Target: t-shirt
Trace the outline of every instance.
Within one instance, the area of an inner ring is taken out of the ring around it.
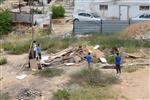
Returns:
[[[87,55],[85,58],[88,63],[91,63],[92,62],[92,58],[91,55]]]
[[[36,50],[37,53],[41,53],[41,48],[39,47],[37,47]]]
[[[35,42],[33,45],[33,50],[36,51],[36,48],[37,46]]]
[[[115,64],[119,64],[119,66],[121,62],[121,58],[118,54],[115,58]]]

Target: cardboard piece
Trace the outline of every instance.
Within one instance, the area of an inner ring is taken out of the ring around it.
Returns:
[[[38,69],[38,65],[36,59],[30,59],[30,64],[32,71],[37,71]]]
[[[28,75],[25,74],[20,75],[16,76],[16,79],[22,80]]]

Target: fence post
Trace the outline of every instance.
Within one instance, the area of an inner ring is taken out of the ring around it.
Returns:
[[[129,27],[131,23],[131,19],[129,18],[128,23]]]
[[[48,29],[51,34],[52,32],[52,14],[49,14],[50,20],[49,26]]]
[[[102,20],[101,18],[100,25],[100,31],[102,34]]]

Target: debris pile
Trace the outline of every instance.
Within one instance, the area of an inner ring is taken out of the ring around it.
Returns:
[[[145,21],[143,22],[142,22],[130,25],[130,26],[123,30],[123,34],[122,32],[121,37],[125,39],[125,38],[128,39],[126,38],[130,38],[133,37],[131,38],[142,39],[149,39],[150,37],[150,25],[148,20],[147,22]]]
[[[19,100],[33,100],[37,97],[41,97],[42,95],[40,91],[36,89],[31,88],[33,89],[25,88],[24,88],[20,90],[18,95],[16,99]]]
[[[48,58],[47,56],[47,59],[43,58],[42,57],[41,64],[46,65],[57,65],[61,64],[70,63],[69,65],[71,64],[72,66],[75,62],[76,63],[82,62],[85,58],[84,57],[90,52],[93,58],[93,62],[96,63],[100,61],[100,58],[104,57],[104,53],[98,49],[99,47],[99,45],[96,45],[95,47],[83,45],[78,45],[80,46],[71,47],[61,51],[55,54],[51,54]]]

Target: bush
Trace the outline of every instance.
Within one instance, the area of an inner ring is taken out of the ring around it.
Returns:
[[[72,77],[72,81],[75,82],[79,83],[77,84],[85,85],[87,84],[93,86],[105,86],[113,84],[118,82],[119,81],[114,75],[106,73],[104,73],[97,69],[90,69],[92,70],[88,69],[84,69],[82,70],[78,73],[75,74],[70,77]]]
[[[5,9],[0,9],[0,39],[2,35],[5,35],[12,30],[12,24],[11,26],[12,20],[12,16],[9,10]]]
[[[114,64],[115,62],[115,55],[110,55],[112,56],[107,56],[106,59],[109,64]]]
[[[55,18],[53,19],[58,18],[64,17],[65,13],[65,10],[63,6],[61,5],[53,5],[52,8],[52,14],[53,12],[52,18]]]
[[[58,91],[54,93],[54,99],[59,100],[70,100],[69,97],[70,95],[68,91],[64,89],[62,90],[59,89]]]
[[[0,58],[0,65],[8,64],[7,63],[7,59],[5,58]]]
[[[43,70],[38,73],[40,76],[45,77],[49,77],[60,76],[63,72],[63,70],[61,69],[51,68],[47,68]]]

